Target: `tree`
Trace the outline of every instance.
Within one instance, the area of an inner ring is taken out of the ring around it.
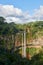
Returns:
[[[40,51],[39,53],[33,56],[30,62],[30,65],[43,65],[43,51]],[[43,49],[42,48],[42,50],[43,50]]]

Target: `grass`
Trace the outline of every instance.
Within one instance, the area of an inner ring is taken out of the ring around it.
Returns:
[[[40,48],[35,48],[31,47],[33,48],[26,48],[26,53],[28,53],[32,56],[37,54],[38,52],[39,54]],[[20,49],[19,53],[22,54],[22,49]]]

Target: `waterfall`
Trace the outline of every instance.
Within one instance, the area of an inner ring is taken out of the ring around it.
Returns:
[[[22,33],[22,56],[25,57],[26,57],[26,33],[25,30],[23,35]],[[23,40],[23,38],[24,38],[24,39]]]
[[[24,50],[23,46],[24,38],[23,37],[24,37],[22,32],[22,57],[24,56]]]
[[[24,30],[24,57],[26,57],[26,32]]]

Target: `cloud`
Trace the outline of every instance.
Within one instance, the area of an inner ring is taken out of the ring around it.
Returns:
[[[0,5],[0,12],[1,10],[0,14],[3,14],[5,16],[16,15],[20,16],[21,14],[22,16],[22,12],[21,9],[16,8],[12,5]]]
[[[39,9],[35,9],[34,12],[33,17],[31,18],[38,20],[43,20],[43,5],[42,7],[41,5]]]
[[[22,23],[26,23],[31,21],[42,20],[43,20],[43,6],[40,6],[39,9],[34,9],[33,15],[30,15],[29,12],[25,11],[27,12],[24,12],[20,9],[15,7],[12,5],[4,5],[0,4],[0,16],[1,16],[5,17],[7,22],[9,23],[9,22]]]

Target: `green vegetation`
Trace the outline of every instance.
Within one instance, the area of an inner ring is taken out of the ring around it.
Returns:
[[[43,52],[41,50],[39,54],[38,52],[38,54],[33,56],[30,62],[30,65],[43,65]]]
[[[36,49],[36,48],[28,48],[26,49],[27,53],[29,52],[32,55],[32,58],[31,59],[22,58],[22,56],[18,53],[19,50],[18,50],[18,48],[17,48],[17,51],[15,51],[15,40],[17,40],[18,41],[18,38],[19,38],[20,43],[23,42],[21,41],[21,32],[20,31],[23,31],[26,30],[26,37],[27,37],[27,41],[29,43],[32,42],[33,39],[36,39],[37,37],[40,37],[43,36],[43,21],[30,22],[32,23],[24,24],[22,25],[22,24],[16,24],[12,22],[12,23],[8,23],[6,22],[5,18],[2,17],[0,17],[0,65],[43,65],[43,47],[42,47],[42,51],[40,51],[39,53],[36,54],[36,51],[40,49]],[[16,34],[20,32],[20,34]],[[17,36],[17,35],[19,35]],[[31,41],[30,41],[31,40]]]
[[[21,58],[23,57],[19,54],[17,53],[19,52],[13,52],[12,54],[11,50],[6,49],[2,47],[0,49],[0,65],[37,65],[35,64],[39,65],[43,65],[43,48],[42,51],[39,51],[41,52],[37,54],[32,57],[31,60],[25,58]]]
[[[39,54],[40,48],[34,48],[30,47],[32,48],[27,48],[26,51],[28,53],[32,56],[36,55],[38,52]]]

